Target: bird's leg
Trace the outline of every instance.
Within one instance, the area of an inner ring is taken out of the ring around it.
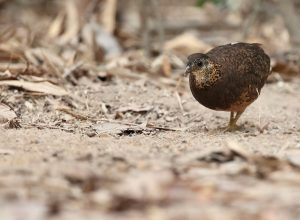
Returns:
[[[235,116],[235,112],[231,111],[230,114],[230,118],[229,123],[227,127],[224,131],[226,132],[227,131],[231,131],[236,130]]]
[[[237,111],[235,116],[234,113],[236,112],[230,112],[230,120],[228,126],[225,131],[233,131],[237,129],[237,127],[236,123],[244,111],[245,110],[238,112]]]
[[[236,123],[242,114],[243,114],[244,110],[243,111],[237,112],[234,119],[233,123],[236,125]]]
[[[234,112],[230,112],[230,116],[229,127],[231,125],[234,119]]]

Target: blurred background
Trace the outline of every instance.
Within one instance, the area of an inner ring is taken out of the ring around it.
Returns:
[[[300,108],[299,104],[300,32],[300,0],[109,0],[0,0],[0,220],[82,219],[135,220],[146,219],[157,220],[208,219],[212,220],[227,219],[266,220],[299,219],[300,177]],[[272,72],[261,96],[242,117],[241,124],[245,125],[242,130],[234,133],[224,133],[222,128],[228,121],[229,113],[208,110],[195,101],[190,91],[187,78],[183,78],[187,56],[196,52],[206,52],[215,46],[239,41],[260,43],[271,58]]]
[[[165,76],[169,76],[182,70],[187,55],[196,52],[204,52],[217,45],[240,41],[261,43],[267,52],[271,54],[273,70],[281,74],[290,75],[299,73],[300,33],[299,24],[300,0],[256,0],[252,1],[240,0],[101,0],[0,0],[0,59],[1,63],[0,70],[5,71],[9,62],[11,74],[22,71],[37,75],[67,76],[66,67],[77,70],[82,69],[81,74],[87,74],[96,75],[117,64],[105,65],[112,60],[127,56],[126,66],[130,66],[139,72],[151,72]]]

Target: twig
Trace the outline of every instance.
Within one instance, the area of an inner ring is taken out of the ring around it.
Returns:
[[[184,128],[175,128],[163,127],[150,124],[147,124],[146,127],[149,128],[157,129],[161,130],[170,131],[183,131],[186,129]]]
[[[83,120],[93,120],[87,116],[85,116],[81,114],[75,112],[70,109],[62,107],[58,107],[57,109],[56,107],[56,110],[61,111],[70,115],[78,119]]]
[[[70,75],[76,70],[81,67],[84,63],[83,62],[80,62],[76,63],[67,68],[66,67],[63,74],[63,78],[66,78]]]
[[[182,101],[180,96],[178,92],[176,90],[175,95],[177,99],[178,103],[178,104],[183,115],[184,111],[182,104]]]
[[[131,126],[144,127],[149,128],[162,130],[169,131],[182,131],[185,129],[181,128],[176,128],[164,127],[155,125],[148,123],[147,122],[146,126],[142,124],[138,124],[129,122],[113,120],[109,119],[99,119],[95,121],[99,122],[102,121],[119,124]]]
[[[32,124],[22,123],[22,127],[25,128],[24,126],[36,128],[44,128],[53,129],[60,130],[68,132],[74,132],[74,129],[70,129],[59,127],[49,125],[41,124]]]
[[[44,51],[45,50],[40,50],[42,51],[42,55],[44,58],[46,62],[45,62],[48,67],[50,67],[50,68],[55,74],[58,78],[61,78],[61,72],[59,68],[48,58]]]
[[[125,125],[139,127],[145,127],[155,129],[163,130],[168,131],[182,131],[185,129],[181,128],[173,128],[158,126],[152,124],[148,124],[147,122],[146,127],[145,125],[128,122],[115,120],[103,118],[102,119],[98,119],[92,118],[88,116],[85,116],[81,114],[75,112],[67,108],[59,107],[61,108],[56,108],[56,109],[65,113],[69,114],[74,117],[81,120],[86,120],[94,122],[94,123],[101,122],[101,121]]]

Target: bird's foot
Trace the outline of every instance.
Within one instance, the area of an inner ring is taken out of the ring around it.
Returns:
[[[222,131],[225,132],[233,132],[239,130],[240,127],[235,124],[230,124]]]

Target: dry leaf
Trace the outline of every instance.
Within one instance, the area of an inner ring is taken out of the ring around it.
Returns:
[[[179,54],[188,55],[192,53],[201,52],[205,52],[212,48],[212,47],[199,39],[192,33],[190,33],[188,32],[178,36],[166,42],[165,45],[164,50],[178,52]]]
[[[62,70],[64,66],[64,62],[62,58],[51,51],[51,50],[43,48],[32,48],[34,49],[29,49],[25,51],[25,55],[27,59],[28,60],[33,64],[37,66],[41,64],[39,63],[42,61],[47,64],[52,68],[50,69],[54,69]]]
[[[30,91],[35,92],[39,92],[51,95],[62,96],[67,95],[68,93],[66,90],[51,83],[47,81],[37,82],[33,82],[14,80],[6,80],[4,81],[0,81],[0,85],[3,85],[12,86],[24,89]]]
[[[163,60],[162,71],[164,75],[164,76],[169,77],[171,76],[172,68],[171,69],[171,64],[169,58],[170,57],[165,56]]]
[[[38,73],[38,71],[33,67],[27,67],[29,66],[23,63],[0,63],[0,71],[2,72],[9,71],[12,75],[16,75],[25,72],[25,70],[32,73]]]
[[[6,70],[3,72],[0,71],[0,80],[12,79],[11,78],[13,77],[12,74],[9,70]]]
[[[122,124],[118,123],[110,122],[105,122],[103,123],[94,125],[93,128],[94,129],[95,129],[98,134],[103,134],[103,133],[115,135],[129,135],[137,133],[142,133],[147,128],[143,128],[139,126],[129,125]]]
[[[54,20],[50,26],[48,31],[48,35],[50,38],[54,38],[58,36],[59,36],[60,33],[62,29],[64,19],[65,15],[64,13],[60,13]]]
[[[300,60],[300,55],[299,55],[295,53],[283,53],[279,54],[276,54],[271,60],[272,71],[280,73],[285,80],[290,79],[294,76],[299,75],[300,71],[299,65],[298,64]]]
[[[17,116],[15,112],[8,106],[2,103],[0,103],[0,124],[3,124],[8,122],[16,118],[17,118]]]
[[[163,76],[170,77],[172,72],[172,69],[170,59],[167,55],[164,54],[159,56],[152,62],[151,67],[152,68],[154,72],[158,72],[162,74]]]

